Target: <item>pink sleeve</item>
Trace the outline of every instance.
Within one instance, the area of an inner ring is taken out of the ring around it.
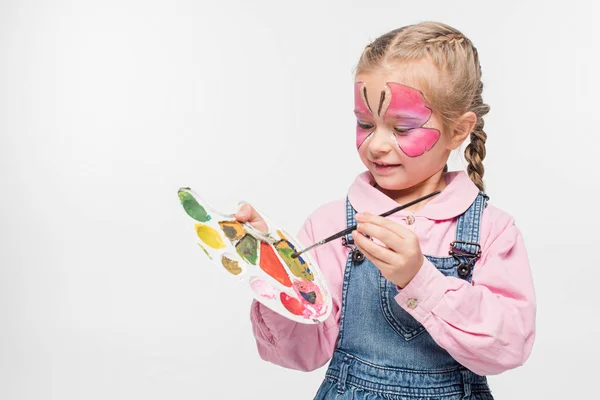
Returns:
[[[332,356],[337,338],[339,327],[338,317],[339,301],[338,297],[332,290],[332,295],[334,302],[330,317],[322,324],[310,325],[294,322],[276,313],[255,300],[251,306],[251,323],[259,354],[262,359],[287,368],[305,371],[312,371],[326,364]],[[314,243],[310,218],[306,222],[297,236],[298,240],[306,246]],[[319,252],[315,250],[312,255],[314,260],[324,273],[329,284],[336,276],[323,270],[318,256]]]
[[[531,273],[525,246],[520,232],[511,219],[491,241],[474,267],[473,284],[458,278],[445,276],[430,262],[426,259],[421,269],[413,279],[396,297],[397,303],[424,326],[438,344],[445,349],[463,366],[480,375],[494,375],[522,365],[528,358],[532,350],[535,334],[536,303]],[[410,309],[407,303],[409,299],[416,299],[416,306],[412,300]]]

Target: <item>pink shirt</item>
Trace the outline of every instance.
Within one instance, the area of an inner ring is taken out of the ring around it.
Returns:
[[[444,276],[427,258],[415,277],[395,298],[399,305],[423,325],[435,341],[460,363],[478,375],[497,374],[523,364],[531,353],[535,335],[536,302],[529,263],[522,236],[512,217],[488,203],[483,213],[480,235],[482,255],[475,265],[471,284],[461,279]],[[326,364],[333,355],[339,330],[343,273],[349,249],[337,240],[314,249],[311,254],[324,274],[333,297],[333,309],[330,317],[322,324],[308,325],[293,322],[255,301],[251,305],[251,322],[261,358],[284,367],[306,371],[314,370]],[[480,192],[463,171],[444,174],[448,187],[417,211],[402,211],[387,217],[417,233],[423,253],[432,256],[447,257],[451,242],[455,239],[456,217],[465,212]],[[346,228],[345,198],[321,206],[308,218],[297,237],[306,246]],[[396,202],[372,186],[372,177],[368,171],[358,176],[347,193],[351,203],[358,212],[382,213],[397,206]],[[406,306],[409,298],[417,299],[417,307],[413,309]],[[414,224],[406,224],[408,215],[414,215]]]

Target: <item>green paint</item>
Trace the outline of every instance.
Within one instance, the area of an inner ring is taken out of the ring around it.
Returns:
[[[248,234],[247,234],[235,245],[237,253],[243,258],[252,264],[256,266],[258,255],[258,243],[256,238]]]
[[[303,278],[309,281],[314,281],[314,274],[310,270],[308,266],[305,262],[301,257],[293,258],[290,256],[296,251],[294,247],[288,240],[283,240],[275,244],[275,248],[288,267],[291,272],[296,276],[300,278]]]
[[[213,260],[209,253],[208,252],[205,247],[203,247],[199,242],[198,244],[199,246],[204,252],[210,260]]]
[[[190,193],[180,190],[178,192],[178,196],[183,207],[187,214],[194,219],[200,222],[208,222],[211,218],[206,211],[196,200]]]

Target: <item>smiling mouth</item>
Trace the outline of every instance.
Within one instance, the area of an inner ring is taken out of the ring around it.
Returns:
[[[373,162],[373,163],[376,167],[381,168],[396,167],[402,165],[400,164],[392,164],[377,162]]]

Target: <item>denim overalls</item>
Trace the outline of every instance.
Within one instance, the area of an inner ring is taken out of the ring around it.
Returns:
[[[342,299],[339,334],[335,350],[324,380],[316,395],[315,400],[381,400],[425,400],[493,399],[485,377],[479,376],[462,366],[435,342],[423,326],[397,304],[395,297],[398,293],[396,286],[383,277],[377,267],[352,246],[345,268],[342,290]],[[473,267],[480,254],[479,238],[481,215],[487,203],[487,196],[481,192],[467,211],[458,217],[455,242],[450,245],[450,257],[438,257],[426,256],[443,274],[471,281]],[[348,228],[355,224],[355,211],[347,198],[346,207]],[[343,238],[346,246],[353,245],[351,234]]]

